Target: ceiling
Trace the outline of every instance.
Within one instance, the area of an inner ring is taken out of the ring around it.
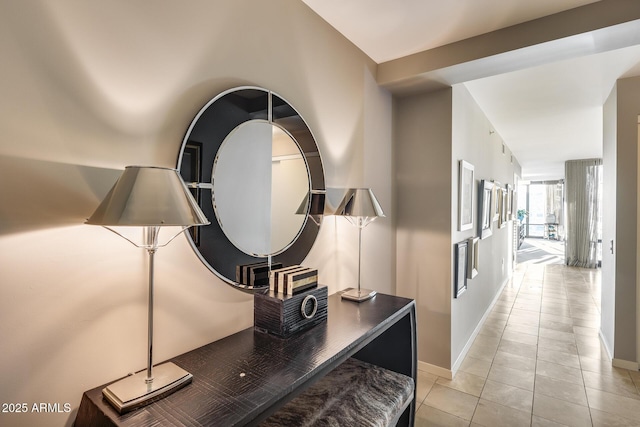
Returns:
[[[577,56],[567,59],[558,58],[546,64],[471,81],[464,83],[521,165],[523,179],[538,180],[563,178],[565,160],[602,156],[602,106],[618,78],[640,75],[640,44],[634,46],[588,55]],[[302,0],[313,10],[375,61],[382,63],[500,29],[589,4],[595,0],[537,0],[533,2],[517,0],[351,0]]]

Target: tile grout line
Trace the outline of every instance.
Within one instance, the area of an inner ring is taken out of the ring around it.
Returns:
[[[590,341],[591,333],[585,329],[581,334],[576,333],[576,327],[598,329],[596,318],[600,312],[597,300],[594,296],[598,288],[598,278],[583,271],[573,272],[565,270],[558,270],[559,275],[546,265],[539,271],[533,271],[528,266],[523,270],[513,275],[511,286],[503,290],[500,297],[502,311],[493,311],[504,324],[498,335],[493,335],[496,331],[486,331],[485,338],[495,337],[497,345],[490,361],[486,365],[488,370],[477,397],[477,401],[467,423],[473,423],[479,409],[480,400],[486,388],[492,368],[499,366],[495,361],[501,344],[504,342],[506,330],[509,326],[526,326],[519,317],[517,323],[509,323],[524,310],[528,311],[536,305],[532,296],[539,295],[537,311],[538,324],[536,329],[537,335],[531,411],[529,420],[532,425],[536,416],[543,420],[551,420],[543,416],[533,414],[536,400],[537,372],[542,327],[542,315],[547,314],[552,317],[543,320],[551,323],[547,329],[558,331],[558,335],[546,336],[550,344],[549,350],[573,355],[569,347],[563,349],[555,348],[554,342],[565,342],[569,345],[575,345],[576,364],[564,364],[552,359],[548,363],[565,367],[573,367],[580,370],[579,377],[582,381],[581,388],[586,402],[561,398],[553,398],[579,406],[588,408],[589,423],[593,425],[596,421],[594,412],[596,408],[591,406],[589,397],[586,391],[586,376],[592,374],[609,378],[605,371],[584,369],[589,366],[583,357],[595,359],[604,364],[603,356],[592,355],[594,344]],[[605,410],[601,417],[607,413],[629,420],[634,419],[613,411]],[[597,387],[593,390],[616,396],[617,392]],[[627,376],[635,390],[639,389],[633,375]],[[491,402],[503,407],[524,411],[492,400]],[[558,328],[554,327],[554,323],[562,323],[569,327]],[[451,387],[455,390],[473,396],[471,392]],[[545,300],[549,303],[548,310],[542,312]],[[563,377],[549,376],[553,380],[564,381]],[[572,334],[569,336],[559,334],[564,331]],[[538,295],[537,283],[542,283]],[[527,281],[531,281],[529,288],[525,289]],[[434,390],[432,386],[425,398]],[[440,377],[435,377],[434,386]],[[424,399],[419,408],[425,406]],[[564,321],[559,317],[567,317]],[[586,419],[587,413],[582,412]],[[612,381],[618,376],[612,376]],[[497,381],[502,385],[508,384]],[[446,411],[450,415],[459,417]]]
[[[569,298],[567,298],[569,305],[572,322],[572,329],[574,337],[574,341],[576,346],[576,352],[578,356],[578,361],[580,369],[580,373],[583,383],[583,390],[585,394],[585,398],[587,402],[587,408],[588,408],[591,425],[593,426],[594,423],[593,418],[592,409],[589,403],[589,399],[588,395],[586,391],[586,383],[584,375],[584,371],[582,368],[582,361],[580,357],[580,351],[576,337],[573,321],[573,313],[574,315],[572,300]],[[595,303],[593,297],[590,292],[591,299]],[[564,279],[564,273],[563,275],[563,281]]]
[[[487,372],[487,376],[480,392],[480,396],[478,396],[478,401],[475,406],[473,414],[472,413],[470,424],[473,423],[473,419],[477,411],[483,391],[486,386],[487,381],[489,381],[489,375],[493,366],[501,341],[505,331],[508,324],[508,320],[515,304],[515,298],[514,301],[510,306],[509,311],[505,325],[500,334],[498,341],[498,345],[496,349],[496,353],[494,354],[489,366],[489,370]],[[501,298],[504,293],[504,288],[501,293]],[[495,306],[492,310],[492,313],[495,309]]]
[[[533,425],[534,419],[534,411],[536,400],[536,383],[538,363],[540,332],[542,317],[542,302],[544,294],[545,282],[545,276],[546,266],[543,271],[543,278],[541,288],[540,301],[540,305],[538,313],[538,331],[536,343],[535,368],[534,366],[534,377],[532,397],[531,416],[531,421],[530,425]]]
[[[586,340],[582,340],[583,334],[576,333],[575,326],[598,329],[596,326],[590,324],[600,312],[597,299],[593,296],[599,286],[598,277],[593,275],[586,276],[586,272],[580,271],[574,276],[564,269],[560,273],[559,277],[550,277],[554,272],[545,265],[544,269],[538,314],[538,339],[536,347],[534,377],[533,406],[535,402],[537,376],[538,352],[541,348],[539,344],[541,337],[543,314],[542,309],[547,296],[551,305],[555,304],[555,299],[562,300],[558,302],[563,310],[569,310],[568,314],[557,313],[552,308],[548,314],[552,316],[567,317],[569,327],[565,332],[570,333],[569,340],[557,339],[553,336],[547,338],[553,341],[565,342],[575,346],[575,353],[558,349],[554,350],[562,353],[575,354],[577,365],[567,365],[553,361],[548,362],[563,366],[578,368],[582,383],[578,383],[585,399],[582,404],[577,401],[560,399],[567,402],[587,408],[589,412],[584,411],[584,415],[589,417],[589,422],[592,426],[595,422],[594,413],[595,408],[591,406],[589,397],[586,391],[586,376],[589,370],[585,369],[583,357],[589,357],[590,353],[583,354],[584,347],[589,352],[588,334],[584,334]],[[514,314],[512,310],[516,307],[516,302],[528,293],[520,286],[507,317],[505,328],[499,339],[502,340],[510,319]],[[525,282],[529,272],[525,271],[515,276],[522,277]],[[613,411],[605,411],[628,420],[633,420]],[[630,380],[636,390],[639,390],[633,376],[629,375]],[[605,393],[619,394],[614,392],[608,392],[599,388],[595,388]],[[535,415],[532,406],[531,417],[531,424]],[[594,372],[594,374],[606,377],[602,372]],[[603,362],[602,358],[595,356],[593,358]],[[549,328],[561,333],[562,329]],[[552,379],[560,380],[560,378],[550,377]],[[490,366],[495,366],[493,360]]]

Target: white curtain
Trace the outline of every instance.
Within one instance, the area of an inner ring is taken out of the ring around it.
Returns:
[[[598,225],[600,221],[598,204],[600,199],[599,187],[602,159],[590,159],[586,160],[574,160],[565,162],[565,184],[567,211],[565,254],[565,261],[566,265],[590,268],[597,268]]]

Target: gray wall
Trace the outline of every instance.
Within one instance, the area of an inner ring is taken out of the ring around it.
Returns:
[[[452,205],[451,214],[452,244],[477,236],[477,229],[458,231],[458,160],[464,160],[474,165],[476,182],[485,179],[499,182],[502,188],[507,184],[514,189],[514,174],[521,175],[520,165],[505,144],[503,154],[503,141],[464,85],[455,85],[453,89],[452,180]],[[513,268],[513,221],[509,220],[504,228],[498,228],[498,222],[493,222],[493,235],[479,242],[479,275],[468,281],[468,289],[459,299],[452,299],[451,313],[452,331],[451,341],[452,353],[451,363],[455,370],[464,352],[476,328],[501,287],[511,275]],[[474,224],[477,228],[477,209],[474,211]],[[473,198],[477,205],[477,188]],[[453,257],[453,245],[451,251]]]
[[[616,222],[617,208],[616,204],[617,132],[617,84],[604,104],[603,111],[603,195],[602,200],[603,206],[602,247],[601,290],[601,336],[610,356],[613,356],[615,324],[615,298],[616,276],[616,257],[617,251],[614,246],[613,254],[609,249],[611,242],[616,242]]]
[[[638,176],[638,116],[640,112],[640,77],[619,79],[605,107],[605,124],[609,127],[614,113],[616,122],[615,130],[605,130],[604,154],[605,186],[606,190],[615,190],[615,225],[611,225],[611,212],[606,216],[603,232],[603,252],[606,252],[614,231],[615,256],[603,256],[602,317],[602,333],[608,346],[613,341],[613,353],[614,361],[638,363],[637,326],[637,250],[638,238],[637,234],[638,212],[637,206]],[[606,172],[608,168],[615,168],[615,180],[613,183],[611,173]],[[614,263],[615,272],[604,263]],[[610,327],[613,313],[613,331]],[[615,108],[610,104],[615,102]]]
[[[458,85],[451,88],[430,93],[396,98],[394,105],[394,140],[396,177],[397,253],[396,261],[398,294],[416,299],[418,308],[418,357],[425,367],[443,375],[456,369],[456,363],[463,355],[480,321],[512,271],[512,222],[498,230],[496,221],[493,235],[480,242],[480,274],[468,283],[468,291],[458,299],[453,298],[454,243],[476,235],[476,229],[458,232],[458,160],[465,160],[474,165],[476,181],[483,178],[513,185],[514,173],[520,174],[520,167],[516,160],[512,163],[509,149],[502,155],[502,139],[495,133],[487,118],[464,86]]]
[[[618,94],[617,123],[617,177],[616,194],[617,198],[616,221],[616,243],[617,251],[616,262],[615,321],[614,358],[625,361],[638,362],[636,341],[637,337],[636,323],[637,309],[637,240],[638,152],[638,115],[640,111],[640,77],[636,77],[617,81]]]

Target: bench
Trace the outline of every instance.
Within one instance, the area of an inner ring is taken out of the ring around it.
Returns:
[[[413,399],[415,385],[412,378],[356,359],[350,358],[336,368],[300,395],[289,402],[259,425],[264,427],[301,426],[309,427],[316,426],[382,427],[395,426],[398,420]]]

